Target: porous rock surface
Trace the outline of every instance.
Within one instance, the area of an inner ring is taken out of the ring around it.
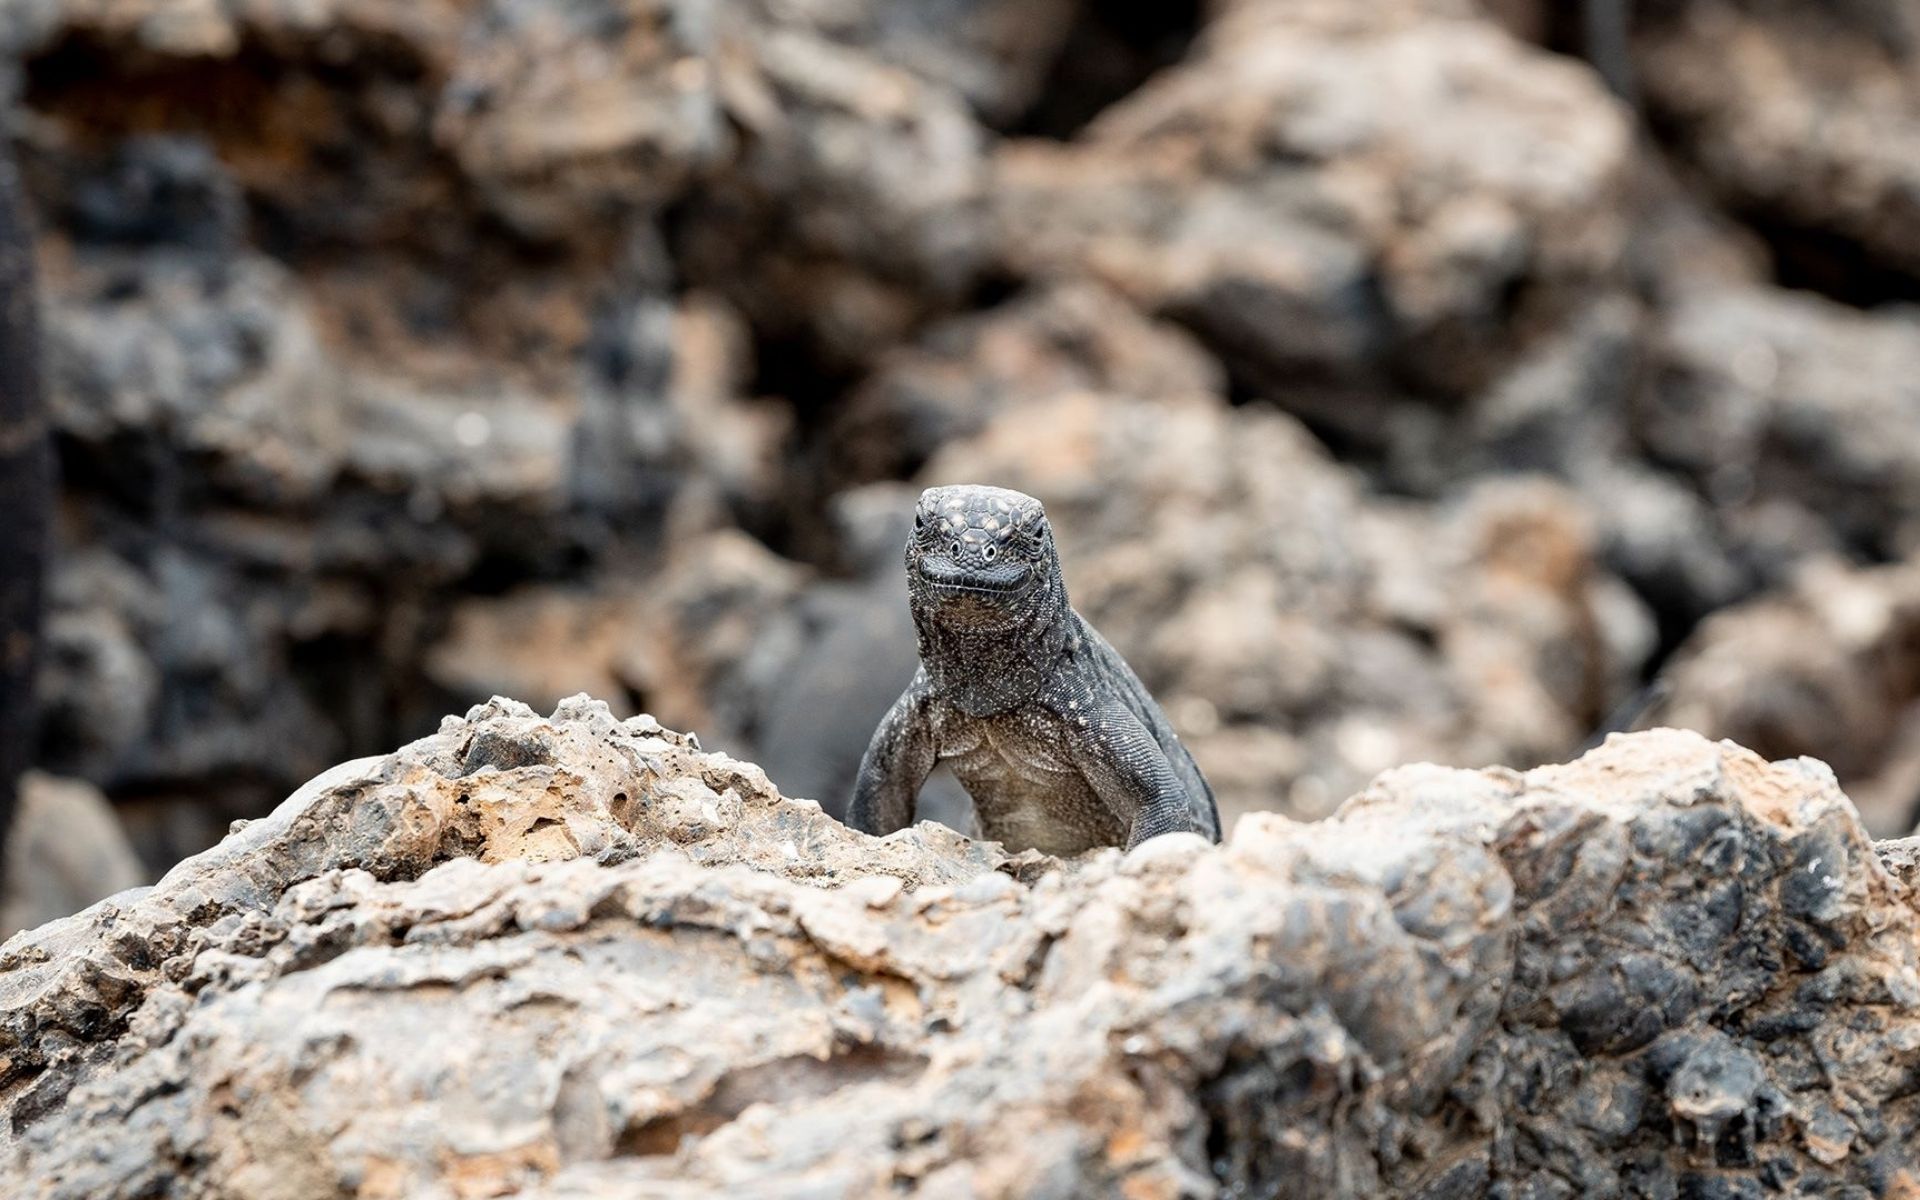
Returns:
[[[917,477],[927,485],[987,478],[1046,498],[1074,604],[1129,658],[1208,773],[1226,814],[1276,806],[1296,817],[1321,817],[1378,772],[1405,760],[1532,763],[1548,760],[1598,724],[1651,650],[1650,618],[1601,558],[1598,531],[1573,494],[1543,476],[1482,480],[1440,504],[1414,505],[1378,495],[1290,416],[1264,407],[1232,406],[1204,373],[1185,369],[1184,343],[1156,324],[1128,337],[1124,356],[1092,333],[1108,325],[1087,293],[1067,292],[1014,303],[988,317],[939,328],[876,375],[869,412],[937,411],[954,381],[986,381],[999,403],[972,405],[976,428],[945,441]]]
[[[1598,534],[1573,495],[1543,477],[1484,482],[1443,505],[1422,506],[1381,498],[1287,414],[1228,403],[1222,382],[1179,329],[1133,315],[1110,290],[1072,285],[1022,295],[989,312],[934,325],[919,343],[887,357],[848,412],[845,467],[922,465],[914,485],[991,480],[1043,497],[1059,533],[1071,599],[1139,671],[1203,766],[1227,815],[1274,806],[1296,817],[1321,817],[1378,772],[1401,761],[1538,763],[1555,757],[1601,722],[1651,650],[1651,619],[1599,557]],[[590,588],[539,586],[463,601],[427,664],[448,691],[485,687],[549,705],[575,687],[644,696],[650,710],[725,747],[743,746],[787,788],[840,813],[868,738],[918,661],[900,560],[916,488],[879,483],[848,489],[839,510],[861,582],[821,581],[728,532],[688,542],[654,574]]]
[[[1226,360],[1293,404],[1357,427],[1376,417],[1371,396],[1401,383],[1452,396],[1484,384],[1531,335],[1549,326],[1612,273],[1623,246],[1621,196],[1630,143],[1626,124],[1593,75],[1515,41],[1469,5],[1445,0],[1399,0],[1358,7],[1315,0],[1245,0],[1221,6],[1187,59],[1106,111],[1071,145],[1011,142],[997,159],[995,202],[1004,253],[1017,270],[1040,277],[1100,278],[1147,309],[1186,320]]]
[[[1674,304],[1654,359],[1653,384],[1633,407],[1633,428],[1649,452],[1685,475],[1709,502],[1726,532],[1722,534],[1771,585],[1786,583],[1793,567],[1839,548],[1879,562],[1899,558],[1920,549],[1920,382],[1920,314],[1899,305],[1863,312],[1809,294],[1756,288],[1703,288]]]
[[[72,913],[104,897],[142,883],[147,876],[108,800],[95,788],[83,782],[30,772],[21,779],[19,802],[6,847],[6,876],[9,881],[0,910],[0,939]]]
[[[499,699],[389,757],[346,763],[161,881],[14,939],[0,953],[0,1137],[13,1195],[39,1197],[764,1195],[1461,1197],[1903,1195],[1914,1189],[1920,978],[1910,855],[1889,843],[1884,864],[1825,767],[1808,759],[1769,764],[1736,746],[1669,730],[1617,738],[1576,763],[1526,772],[1397,768],[1319,825],[1255,814],[1220,848],[1178,836],[1068,862],[1005,855],[930,825],[872,840],[775,791],[758,768],[698,749],[691,739],[576,697],[547,718]]]
[[[881,703],[912,669],[896,553],[834,514],[891,512],[927,481],[1024,483],[1062,510],[1075,596],[1157,690],[1231,806],[1320,816],[1383,766],[1411,759],[1525,764],[1565,757],[1714,612],[1788,597],[1809,560],[1894,565],[1916,554],[1920,348],[1915,208],[1916,0],[1737,0],[1549,5],[1526,0],[1236,0],[1143,6],[1054,0],[34,0],[0,6],[0,113],[37,218],[49,409],[63,477],[43,660],[41,765],[107,791],[151,871],[199,850],[327,765],[403,742],[494,691],[551,703],[586,689],[762,763],[791,790],[836,807]],[[1721,697],[1685,717],[1771,754],[1819,752],[1889,832],[1915,817],[1900,736],[1883,720],[1819,720],[1777,739]],[[1598,12],[1630,19],[1633,94],[1622,100],[1582,56]],[[1779,681],[1827,675],[1849,644],[1808,639],[1758,654]]]
[[[1920,564],[1909,562],[1863,569],[1827,558],[1810,562],[1779,592],[1721,612],[1708,619],[1665,673],[1672,689],[1656,714],[1662,721],[1688,728],[1715,728],[1762,753],[1781,757],[1813,753],[1820,745],[1859,808],[1868,830],[1887,838],[1909,833],[1920,820]]]
[[[1908,0],[1873,3],[1799,4],[1760,0],[1689,0],[1646,10],[1636,47],[1649,101],[1670,138],[1727,202],[1790,243],[1799,241],[1830,255],[1836,245],[1851,251],[1851,266],[1876,274],[1920,278],[1920,182],[1914,151],[1920,139],[1920,6]],[[1845,286],[1845,271],[1816,280]]]
[[[621,576],[660,561],[683,533],[701,534],[777,497],[791,409],[749,398],[753,338],[806,334],[843,355],[899,335],[899,323],[967,287],[985,250],[983,118],[1028,104],[1074,4],[712,4],[683,0],[596,0],[583,4],[141,3],[105,6],[80,0],[0,10],[0,93],[40,218],[52,417],[67,471],[44,687],[49,765],[155,804],[189,792],[211,817],[246,814],[331,762],[430,727],[431,715],[474,698],[436,689],[422,652],[456,620],[455,603],[518,582]]]

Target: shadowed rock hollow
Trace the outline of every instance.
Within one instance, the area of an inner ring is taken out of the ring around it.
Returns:
[[[757,767],[700,750],[692,739],[577,697],[548,717],[498,699],[396,753],[340,766],[160,881],[13,939],[0,954],[0,1150],[18,1197],[842,1196],[1713,1196],[1914,1194],[1920,1030],[1913,847],[1869,841],[1827,767],[1807,759],[1769,764],[1734,745],[1667,730],[1616,738],[1576,763],[1528,771],[1397,768],[1317,825],[1253,813],[1221,848],[1178,836],[1070,862],[1006,855],[930,824],[875,841],[776,791]]]

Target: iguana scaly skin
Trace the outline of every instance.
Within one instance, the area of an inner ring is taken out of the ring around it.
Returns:
[[[936,763],[946,763],[971,795],[983,835],[1013,848],[1068,855],[1107,844],[1132,846],[1158,834],[1188,830],[1218,841],[1220,827],[1211,789],[1155,702],[1123,659],[1069,604],[1054,541],[1041,502],[1018,491],[973,485],[929,489],[921,495],[905,555],[910,605],[917,629],[921,667],[874,733],[861,766],[848,820],[855,829],[885,835],[911,822],[917,793]]]

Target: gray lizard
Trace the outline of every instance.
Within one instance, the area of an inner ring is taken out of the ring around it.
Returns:
[[[870,834],[887,834],[911,823],[918,791],[937,762],[946,762],[971,795],[982,834],[1011,848],[1067,855],[1104,845],[1132,846],[1161,833],[1189,830],[1218,841],[1219,821],[1212,791],[1164,715],[1124,659],[1070,606],[1050,526],[1039,501],[1015,490],[969,485],[928,489],[920,498],[905,553],[910,606],[918,634],[920,669],[875,730],[860,768],[847,823]]]

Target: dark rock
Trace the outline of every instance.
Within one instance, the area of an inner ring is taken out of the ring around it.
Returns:
[[[54,505],[54,484],[47,404],[42,385],[32,231],[11,153],[0,143],[0,515],[0,638],[0,887],[6,886],[5,849],[16,807],[19,779],[32,761],[37,719],[34,683],[42,651],[43,600]]]
[[[1356,439],[1377,437],[1380,406],[1393,400],[1402,381],[1441,397],[1460,397],[1487,382],[1537,330],[1550,329],[1615,272],[1623,243],[1621,199],[1629,144],[1622,116],[1594,80],[1450,4],[1405,0],[1365,8],[1249,0],[1223,6],[1188,58],[1103,114],[1072,146],[1012,143],[998,158],[994,191],[1003,253],[1013,270],[1032,277],[1101,279],[1150,311],[1179,318],[1261,392]]]
[[[1920,396],[1913,386],[1920,357],[1920,320],[1900,309],[1866,314],[1804,294],[1750,288],[1697,290],[1673,306],[1662,333],[1657,376],[1633,414],[1636,435],[1659,460],[1680,470],[1709,501],[1728,532],[1724,537],[1768,584],[1782,584],[1800,563],[1825,547],[1893,557],[1920,544],[1915,466],[1920,463],[1920,442],[1915,435]]]
[[[1750,0],[1689,0],[1648,10],[1636,43],[1639,78],[1671,141],[1721,197],[1768,235],[1788,281],[1867,302],[1920,295],[1920,168],[1904,149],[1920,131],[1920,7],[1907,0],[1884,3],[1787,4]]]
[[[1856,799],[1868,828],[1885,836],[1905,834],[1920,820],[1920,758],[1912,734],[1920,720],[1920,664],[1913,649],[1920,643],[1920,579],[1911,563],[1859,570],[1830,560],[1810,562],[1780,591],[1713,616],[1681,650],[1667,672],[1672,691],[1657,713],[1661,720],[1742,741],[1779,757],[1820,754],[1829,760]]]

